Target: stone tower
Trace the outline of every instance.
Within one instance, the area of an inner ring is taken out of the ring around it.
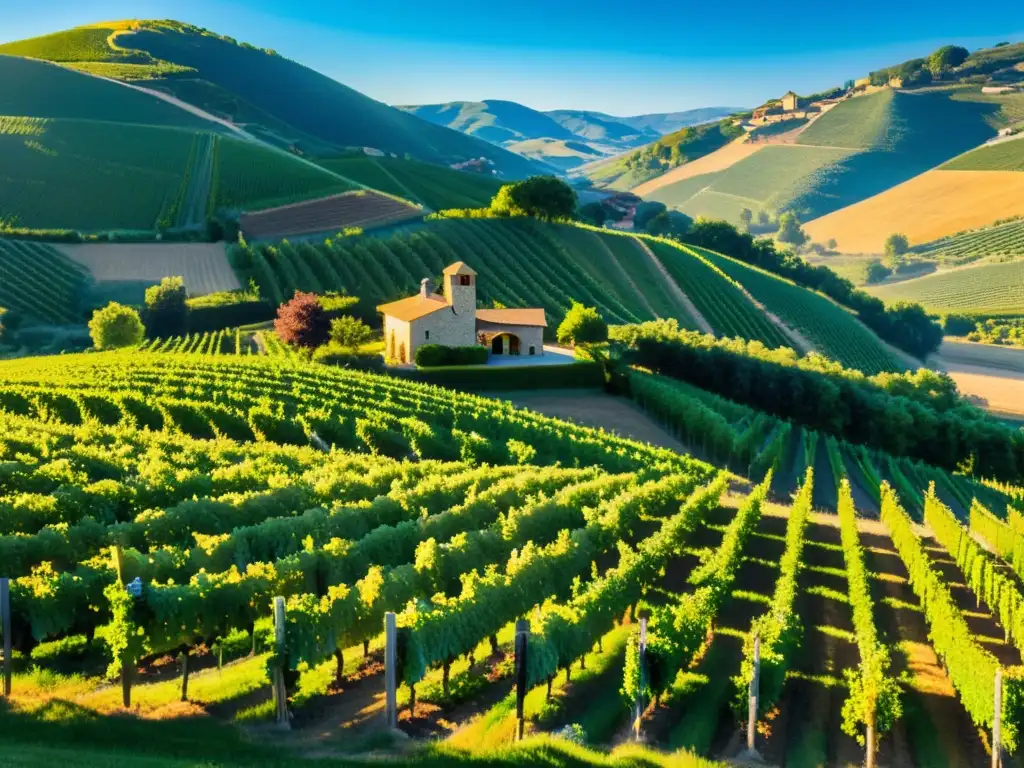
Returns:
[[[453,308],[455,315],[472,318],[474,324],[477,303],[476,296],[476,281],[477,273],[463,262],[457,262],[448,266],[444,271],[444,295],[448,303]]]

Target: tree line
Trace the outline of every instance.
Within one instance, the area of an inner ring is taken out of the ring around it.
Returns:
[[[1024,434],[961,399],[947,376],[923,370],[913,374],[884,374],[870,379],[813,354],[803,358],[740,340],[720,340],[694,332],[679,330],[673,322],[657,321],[644,324],[612,328],[610,336],[617,344],[610,361],[613,382],[628,388],[626,377],[617,374],[617,365],[636,365],[720,394],[724,397],[850,442],[875,447],[895,455],[912,457],[941,468],[1017,483],[1024,477]]]

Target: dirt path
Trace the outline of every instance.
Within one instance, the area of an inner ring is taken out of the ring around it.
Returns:
[[[615,268],[616,275],[628,285],[644,307],[653,317],[659,317],[658,313],[656,312],[646,296],[639,288],[628,271],[624,269],[612,251],[602,237],[593,232],[588,234],[590,234],[598,244]]]
[[[772,735],[782,743],[769,743],[766,751],[784,754],[784,764],[788,766],[832,765],[837,766],[857,765],[862,760],[862,751],[853,739],[842,732],[842,709],[847,693],[843,675],[843,670],[856,668],[859,662],[859,653],[854,641],[852,617],[846,596],[848,592],[839,528],[822,521],[826,516],[818,516],[808,525],[803,556],[804,567],[799,578],[798,611],[804,623],[804,643],[794,660],[780,707],[786,714],[786,727]]]
[[[215,138],[210,134],[199,134],[196,139],[198,143],[189,174],[189,182],[184,202],[176,218],[175,226],[186,227],[201,225],[206,219],[212,185],[214,144]]]
[[[631,400],[606,394],[598,390],[568,390],[528,390],[489,394],[494,397],[511,401],[515,405],[528,408],[548,416],[570,420],[585,426],[602,428],[628,438],[645,442],[681,453],[690,454],[691,450],[670,434]]]
[[[777,327],[783,335],[791,341],[796,349],[803,354],[818,351],[808,338],[799,331],[785,323],[779,316],[771,312],[751,294],[747,288],[737,281],[729,280],[745,295],[747,299],[765,315],[769,321]]]
[[[667,270],[647,244],[641,238],[633,238],[634,242],[648,258],[662,276],[671,293],[683,309],[694,321],[701,332],[712,335],[717,335],[715,331],[674,279],[670,275]]]

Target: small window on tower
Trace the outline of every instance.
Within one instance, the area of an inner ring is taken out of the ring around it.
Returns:
[[[425,330],[425,339],[428,340],[429,340],[430,336],[430,332],[429,330]]]
[[[471,275],[459,275],[459,282],[460,286],[471,286]]]

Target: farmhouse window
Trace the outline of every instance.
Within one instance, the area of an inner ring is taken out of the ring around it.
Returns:
[[[460,286],[471,286],[471,275],[459,275],[459,282]]]
[[[535,355],[535,348],[534,346],[530,346],[529,349],[529,355],[531,356]]]
[[[429,330],[425,330],[425,339],[428,340],[429,340],[430,336],[430,332]]]

